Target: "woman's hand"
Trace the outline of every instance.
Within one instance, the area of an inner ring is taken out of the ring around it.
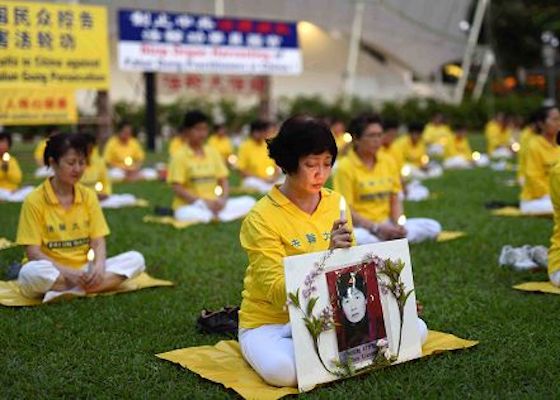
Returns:
[[[388,240],[404,238],[407,234],[406,230],[403,226],[391,223],[383,223],[378,226],[377,236],[383,240]]]
[[[93,266],[93,270],[85,274],[84,279],[84,288],[88,291],[95,290],[103,281],[105,274],[105,266],[102,264],[97,264]]]
[[[215,200],[205,200],[205,202],[209,209],[216,215],[224,208],[227,200],[222,197],[220,197]]]
[[[352,246],[352,233],[350,229],[346,225],[347,221],[338,219],[334,223],[330,235],[331,238],[329,247],[330,249],[341,248],[348,248]]]
[[[84,288],[85,286],[86,273],[82,270],[64,267],[57,267],[64,278],[67,288],[77,287]]]

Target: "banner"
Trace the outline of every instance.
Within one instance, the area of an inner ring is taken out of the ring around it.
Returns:
[[[55,90],[39,89],[13,89],[11,90],[0,90],[0,125],[31,125],[54,124],[72,124],[77,123],[78,117],[74,91],[70,89],[59,89]]]
[[[118,47],[119,67],[124,70],[176,73],[205,73],[247,75],[296,75],[301,73],[302,69],[301,53],[299,48],[296,23],[228,18],[217,18],[212,16],[183,13],[136,10],[119,10],[119,42]]]
[[[77,4],[60,4],[36,3],[0,0],[0,88],[54,87],[105,89],[109,88],[109,62],[107,12],[106,8],[97,6],[85,6]]]

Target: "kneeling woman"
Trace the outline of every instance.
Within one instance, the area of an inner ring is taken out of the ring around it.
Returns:
[[[78,183],[86,167],[87,151],[87,144],[82,135],[62,133],[49,137],[44,154],[45,165],[53,169],[54,176],[49,178],[36,188],[24,201],[20,216],[17,235],[17,243],[26,247],[26,260],[18,276],[18,281],[23,295],[34,298],[41,297],[48,291],[61,291],[74,289],[89,293],[101,292],[115,289],[123,282],[140,274],[145,268],[144,258],[139,252],[131,251],[106,259],[106,251],[105,236],[110,233],[96,195],[94,191]],[[87,254],[90,248],[94,250],[95,258],[88,269]]]
[[[412,243],[436,238],[441,231],[441,226],[436,220],[424,218],[416,218],[410,219],[404,223],[398,224],[402,211],[402,205],[398,195],[402,190],[399,171],[393,159],[387,155],[379,152],[381,146],[383,131],[381,121],[376,115],[363,115],[352,120],[349,126],[349,131],[353,137],[354,148],[346,158],[340,162],[334,178],[334,188],[345,197],[350,207],[356,228],[354,232],[358,245],[406,237]]]
[[[328,178],[337,155],[336,144],[328,127],[312,118],[304,117],[293,117],[283,124],[278,135],[268,144],[270,156],[286,174],[285,183],[272,188],[254,207],[243,222],[240,234],[241,245],[248,254],[249,262],[244,281],[243,298],[239,315],[240,321],[239,340],[244,358],[267,383],[278,386],[296,386],[295,360],[288,313],[286,309],[286,292],[283,268],[283,257],[325,250],[329,248],[343,248],[352,246],[351,221],[339,221],[339,194],[323,187]]]

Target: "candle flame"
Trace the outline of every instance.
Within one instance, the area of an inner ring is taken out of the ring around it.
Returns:
[[[232,154],[230,155],[229,155],[227,159],[229,164],[232,165],[236,165],[238,160],[238,157],[236,155]]]
[[[520,144],[516,142],[514,142],[511,146],[512,151],[514,152],[518,152],[520,149]]]
[[[101,192],[102,191],[104,187],[102,182],[97,182],[94,186],[94,187],[97,192]]]
[[[87,253],[86,257],[88,262],[93,262],[95,258],[95,253],[93,249],[94,248],[90,248]]]
[[[481,155],[478,151],[474,151],[472,154],[472,159],[475,161],[479,161],[481,157]]]
[[[11,158],[10,154],[7,152],[5,152],[2,156],[2,161],[5,162],[9,162]]]
[[[127,166],[131,166],[133,164],[133,160],[132,157],[128,156],[124,158],[124,164]]]
[[[406,224],[407,219],[405,215],[403,215],[405,214],[401,215],[398,219],[397,223],[398,225],[403,226]]]
[[[214,190],[215,195],[219,197],[220,196],[223,194],[223,190],[222,186],[218,185],[217,185]]]
[[[426,165],[428,164],[430,160],[429,156],[424,154],[421,158],[421,161],[422,165]]]
[[[343,136],[343,140],[345,143],[349,143],[352,142],[352,135],[350,133],[346,132],[346,134],[345,132]]]
[[[405,177],[409,176],[411,173],[411,167],[408,165],[404,165],[401,170],[401,175]]]
[[[268,166],[266,169],[266,174],[269,176],[273,176],[275,171],[275,168],[272,166]]]

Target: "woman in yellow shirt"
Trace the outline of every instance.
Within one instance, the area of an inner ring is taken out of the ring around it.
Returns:
[[[22,173],[16,158],[11,154],[9,152],[12,142],[11,134],[7,132],[0,132],[0,201],[17,202],[21,202],[34,188],[30,186],[19,188],[19,186],[22,180]]]
[[[270,122],[262,120],[258,120],[251,123],[249,138],[240,145],[239,149],[237,166],[243,178],[242,187],[246,189],[253,190],[262,193],[267,193],[273,186],[277,182],[280,175],[280,170],[269,156],[267,148],[266,140],[270,138],[273,126]]]
[[[421,218],[414,218],[404,221],[400,218],[403,214],[402,204],[399,195],[402,189],[399,171],[392,158],[385,154],[379,152],[382,145],[383,128],[380,118],[375,115],[362,115],[352,120],[349,126],[349,130],[353,137],[354,150],[345,159],[341,161],[334,177],[334,188],[345,197],[350,207],[355,227],[354,231],[358,244],[374,243],[380,241],[406,237],[411,242],[418,242],[436,238],[441,231],[441,225],[433,219]]]
[[[270,155],[286,174],[284,183],[273,187],[271,191],[257,203],[243,222],[240,234],[240,241],[249,258],[249,265],[246,271],[239,318],[239,341],[244,358],[265,381],[276,386],[296,386],[296,378],[294,350],[286,303],[285,280],[282,261],[284,257],[335,248],[349,247],[353,244],[351,219],[339,221],[339,194],[323,187],[328,178],[337,155],[336,143],[327,125],[310,117],[293,117],[284,122],[278,135],[268,144]]]
[[[394,151],[399,154],[398,158],[404,162],[405,170],[408,169],[408,175],[414,179],[418,179],[435,178],[441,176],[443,171],[440,165],[433,161],[431,161],[426,149],[426,145],[422,136],[424,126],[420,123],[411,123],[408,128],[408,134],[397,139],[393,145],[395,147]]]
[[[523,213],[534,214],[549,214],[553,212],[552,203],[550,197],[550,193],[549,172],[560,159],[560,147],[557,142],[558,133],[560,130],[560,113],[558,108],[554,107],[548,107],[540,110],[536,116],[536,123],[539,133],[529,141],[527,151],[525,155],[524,180],[520,197],[520,208]]]
[[[46,180],[25,199],[20,214],[17,235],[17,243],[26,247],[26,261],[19,273],[18,282],[23,295],[34,298],[41,297],[48,293],[47,298],[56,296],[57,292],[71,290],[86,293],[92,293],[113,290],[127,279],[134,277],[141,273],[145,267],[143,255],[135,251],[130,251],[114,257],[106,258],[105,236],[110,233],[95,193],[79,183],[86,165],[87,152],[86,143],[82,135],[62,133],[49,138],[44,154],[44,163],[54,170],[54,176]],[[93,249],[94,259],[88,262],[87,252]]]

